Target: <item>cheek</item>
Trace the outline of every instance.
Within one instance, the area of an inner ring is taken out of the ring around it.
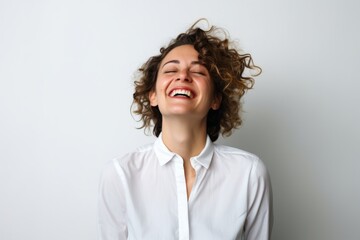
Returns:
[[[166,92],[167,87],[170,83],[170,81],[166,79],[162,78],[158,79],[156,81],[156,90],[157,94],[160,94],[164,92],[165,90]]]
[[[214,94],[214,92],[215,88],[213,83],[209,81],[208,82],[207,81],[205,85],[204,83],[205,87],[204,85],[203,88],[205,91],[209,96],[213,96]]]
[[[155,86],[157,88],[155,90],[157,95],[160,95],[163,90],[163,87],[159,81],[158,80]]]

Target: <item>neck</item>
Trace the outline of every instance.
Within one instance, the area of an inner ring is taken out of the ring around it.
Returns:
[[[181,156],[186,164],[190,159],[191,157],[199,155],[205,146],[206,142],[207,133],[206,132],[206,118],[199,122],[189,121],[184,121],[180,119],[167,119],[163,118],[162,131],[162,139],[164,143],[169,149],[171,151]]]

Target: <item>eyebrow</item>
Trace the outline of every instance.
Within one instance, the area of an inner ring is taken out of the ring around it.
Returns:
[[[166,65],[170,63],[180,64],[180,61],[178,60],[171,60],[163,64],[161,68],[162,68]],[[196,64],[203,65],[200,61],[193,61],[189,64],[194,65],[198,65]]]

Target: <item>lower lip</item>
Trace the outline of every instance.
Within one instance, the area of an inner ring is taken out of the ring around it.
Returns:
[[[193,99],[185,96],[184,96],[169,96],[172,98],[187,99]]]

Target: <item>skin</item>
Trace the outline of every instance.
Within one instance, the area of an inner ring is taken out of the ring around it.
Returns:
[[[190,158],[199,155],[206,143],[206,119],[209,109],[218,109],[221,102],[221,98],[214,96],[214,86],[208,71],[198,60],[198,53],[192,45],[184,45],[175,48],[167,54],[160,64],[155,90],[149,93],[150,102],[152,106],[158,106],[162,116],[162,138],[164,143],[170,151],[174,152],[181,156],[184,162],[184,169],[187,188],[187,196],[189,198],[196,175],[195,171],[190,164]],[[174,95],[172,91],[181,89],[190,92],[190,96],[178,95]]]

